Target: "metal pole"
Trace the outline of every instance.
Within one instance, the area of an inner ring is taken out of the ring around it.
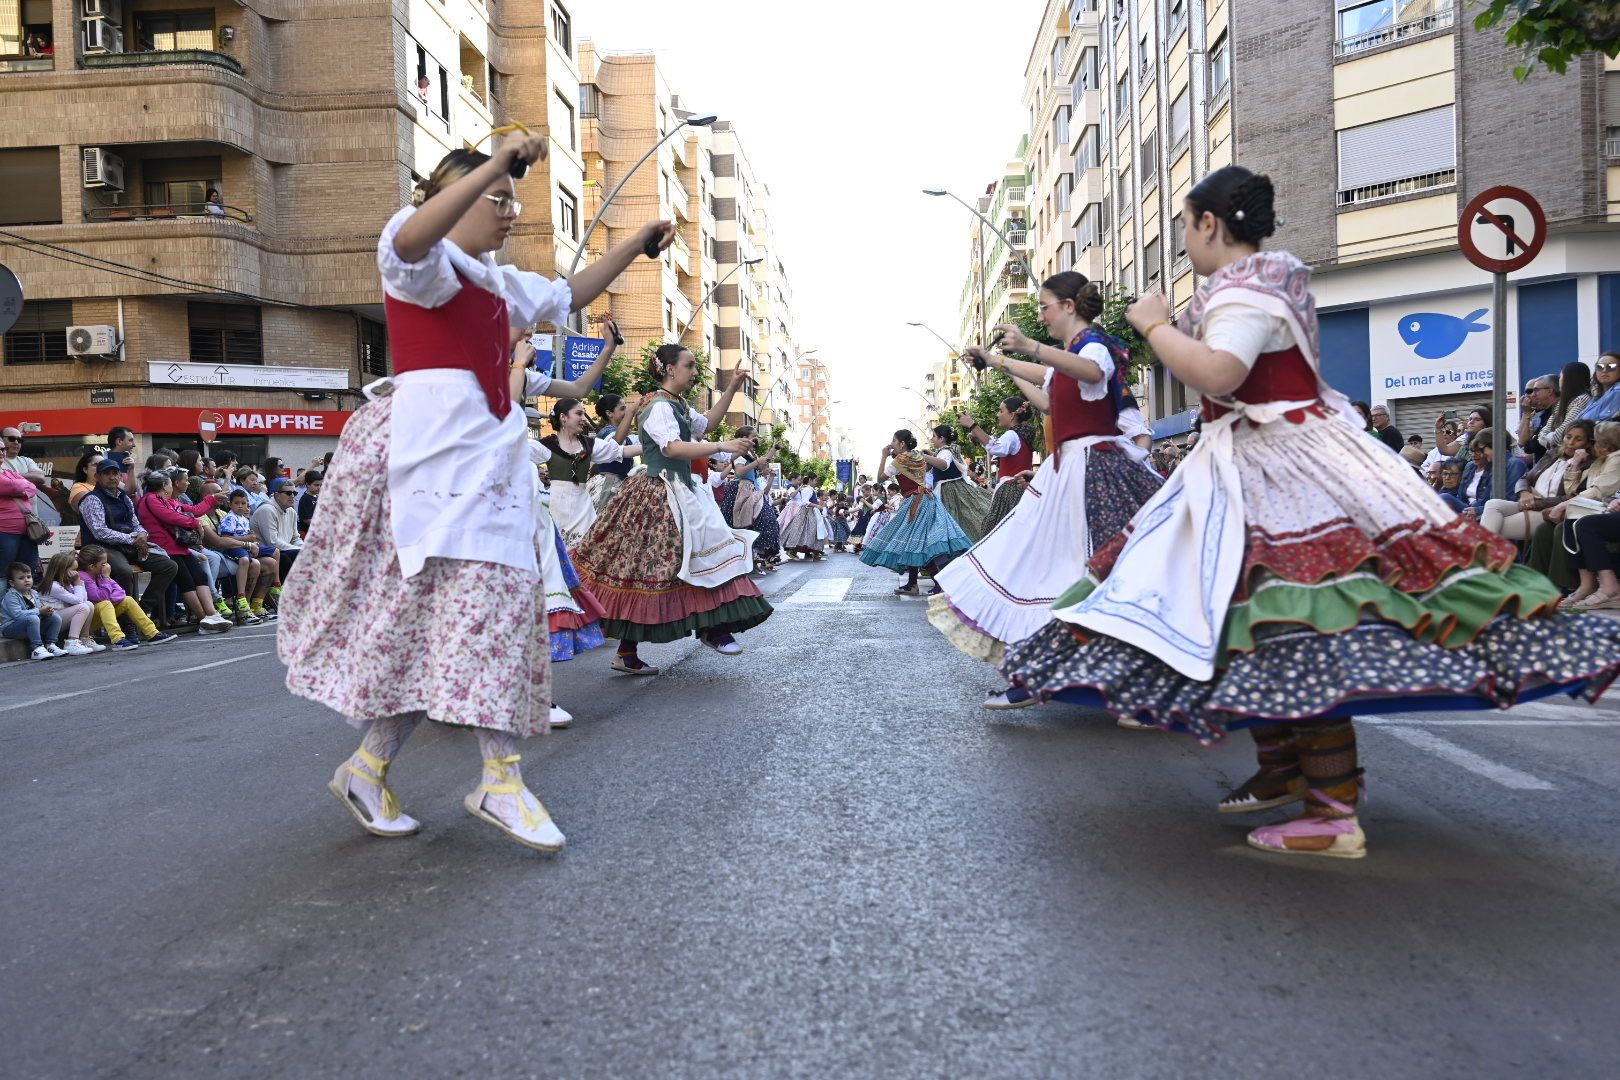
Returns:
[[[989,315],[986,306],[986,270],[985,247],[983,233],[983,224],[981,220],[977,228],[977,250],[976,254],[979,301],[978,340],[982,342],[986,340]]]
[[[1507,274],[1497,272],[1493,277],[1493,342],[1494,354],[1492,400],[1492,444],[1491,489],[1492,499],[1506,499],[1506,468],[1508,448],[1506,426],[1507,369]]]
[[[566,276],[570,278],[574,275],[587,248],[589,240],[600,223],[607,208],[620,191],[639,168],[658,151],[661,146],[677,133],[684,131],[687,125],[683,122],[674,126],[670,132],[666,134],[627,172],[608,195],[599,208],[585,235],[580,242]]]

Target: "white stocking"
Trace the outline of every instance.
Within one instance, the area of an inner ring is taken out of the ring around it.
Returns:
[[[406,740],[422,720],[424,714],[417,712],[380,718],[369,722],[364,731],[360,749],[386,762],[392,762]],[[374,783],[359,782],[353,775],[344,775],[348,793],[362,803],[373,818],[385,816],[382,807],[382,789],[376,783],[377,773],[357,753],[349,759],[347,766]]]

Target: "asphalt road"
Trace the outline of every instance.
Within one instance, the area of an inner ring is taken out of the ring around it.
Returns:
[[[527,746],[524,771],[570,839],[555,859],[513,845],[460,808],[480,769],[470,735],[423,727],[395,765],[394,787],[424,833],[392,842],[365,836],[322,788],[356,740],[339,718],[284,693],[270,629],[74,661],[0,667],[0,1073],[13,1077],[370,1076],[720,1077],[1614,1077],[1620,1056],[1617,790],[1620,709],[1544,703],[1485,719],[1434,714],[1364,726],[1371,856],[1359,862],[1278,860],[1244,847],[1245,820],[1216,815],[1213,803],[1251,764],[1246,739],[1209,751],[1184,737],[1122,731],[1096,715],[1053,705],[994,717],[977,706],[995,678],[928,629],[921,601],[891,597],[892,576],[837,556],[765,578],[779,609],[732,660],[684,642],[647,650],[667,671],[657,680],[612,675],[606,649],[557,668],[562,699],[580,723]]]

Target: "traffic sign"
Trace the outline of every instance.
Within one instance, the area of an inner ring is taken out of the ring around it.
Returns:
[[[14,325],[20,316],[24,300],[24,294],[22,284],[15,274],[7,267],[0,265],[0,334],[8,332]]]
[[[202,410],[199,415],[199,434],[204,443],[211,444],[218,436],[219,430],[224,424],[224,418],[218,413],[211,410]]]
[[[1546,240],[1547,228],[1544,212],[1533,196],[1517,187],[1495,186],[1480,193],[1468,202],[1461,215],[1458,227],[1458,242],[1468,260],[1479,268],[1504,275],[1524,268],[1541,252]]]

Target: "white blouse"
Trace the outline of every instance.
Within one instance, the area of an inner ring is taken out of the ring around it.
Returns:
[[[1097,401],[1107,396],[1109,379],[1113,376],[1115,366],[1112,354],[1109,349],[1100,342],[1089,342],[1077,355],[1096,363],[1103,373],[1103,379],[1095,384],[1077,380],[1083,401]],[[1151,435],[1151,430],[1139,409],[1127,408],[1120,412],[1117,422],[1118,429],[1125,438],[1132,439],[1142,434]],[[1049,368],[1043,381],[1042,388],[1050,393],[1050,385],[1057,370]]]
[[[1011,456],[1019,452],[1022,448],[1022,442],[1016,430],[1007,430],[998,435],[991,438],[985,446],[988,453],[993,456],[999,458]]]
[[[1214,308],[1205,319],[1202,328],[1202,341],[1210,349],[1229,353],[1240,360],[1250,370],[1261,354],[1292,349],[1294,342],[1287,323],[1281,318],[1244,304],[1228,303]]]
[[[641,426],[662,452],[671,442],[682,440],[673,402],[662,398],[654,403]],[[708,430],[708,422],[705,415],[682,403],[682,407],[687,409],[692,439],[696,440]]]
[[[434,557],[497,563],[540,574],[535,554],[531,451],[523,412],[516,402],[505,418],[491,416],[485,392],[471,371],[446,367],[407,372],[369,385],[368,394],[391,393],[392,409],[388,475],[391,498],[391,524],[402,576],[409,579]],[[565,322],[573,301],[569,283],[496,263],[491,253],[471,257],[448,239],[440,240],[417,263],[404,262],[393,247],[397,233],[417,210],[407,206],[389,220],[377,245],[377,264],[385,293],[396,300],[430,309],[441,307],[459,294],[463,279],[506,299],[511,326]],[[551,378],[531,370],[526,377],[526,391],[538,395],[550,386]]]

